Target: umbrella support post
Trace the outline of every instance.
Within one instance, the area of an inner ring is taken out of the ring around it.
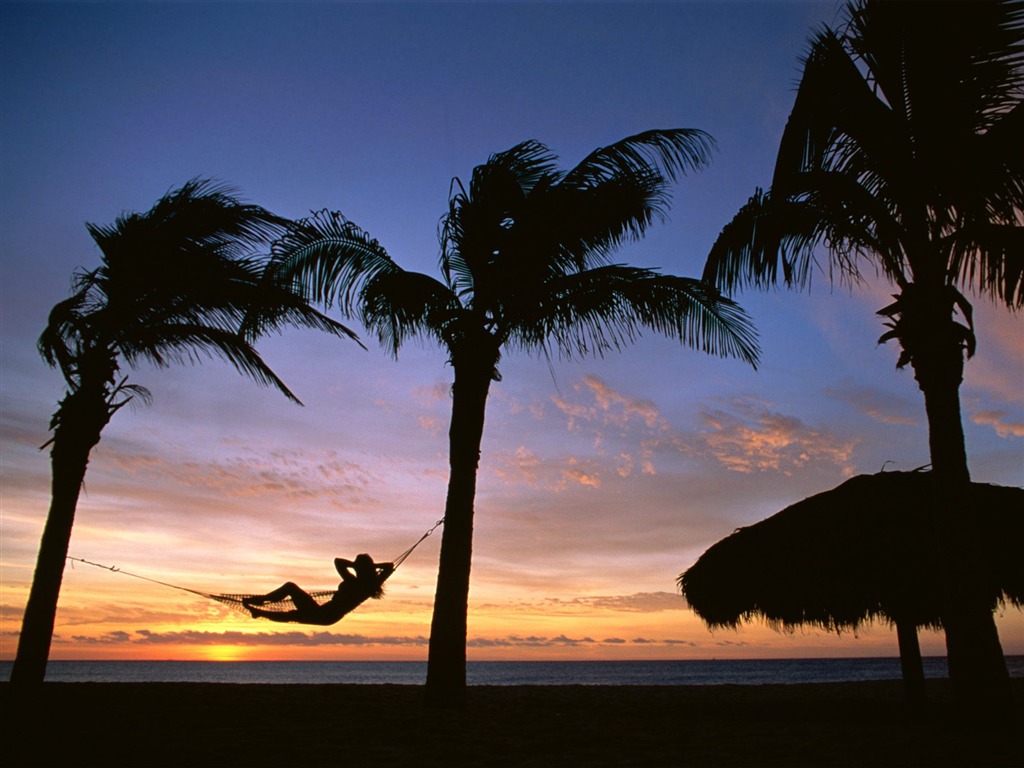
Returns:
[[[924,673],[917,628],[913,622],[895,620],[903,680],[908,703],[914,708],[922,707],[926,699]]]

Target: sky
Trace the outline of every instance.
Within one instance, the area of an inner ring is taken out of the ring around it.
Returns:
[[[651,128],[701,128],[718,142],[712,165],[676,184],[668,220],[616,254],[616,261],[697,277],[717,233],[758,186],[767,186],[810,33],[842,18],[837,2],[479,3],[3,3],[0,7],[0,659],[12,659],[49,497],[48,422],[62,393],[62,377],[43,363],[34,346],[51,306],[67,295],[73,270],[99,264],[85,222],[108,223],[124,211],[146,211],[160,196],[195,176],[228,182],[247,200],[294,219],[324,208],[340,211],[375,236],[402,267],[437,274],[437,227],[454,177],[466,179],[489,155],[531,138],[548,145],[568,169],[594,148]],[[891,656],[897,653],[894,631],[881,624],[838,635],[812,629],[780,634],[759,623],[711,633],[680,597],[675,579],[718,539],[856,475],[929,463],[923,401],[909,370],[896,371],[897,348],[876,345],[890,289],[874,279],[851,290],[820,274],[807,292],[749,292],[737,296],[760,330],[761,367],[703,355],[650,333],[617,354],[571,361],[507,354],[489,402],[478,488],[469,625],[469,659],[666,659]],[[366,552],[387,560],[409,548],[443,513],[452,373],[442,350],[413,342],[395,360],[367,339],[368,350],[309,330],[261,339],[258,350],[305,404],[301,407],[242,378],[222,362],[130,373],[153,393],[153,404],[116,413],[91,458],[71,543],[70,555],[173,584],[209,592],[263,592],[290,579],[310,589],[334,587],[333,557]],[[191,594],[78,563],[65,572],[51,659],[425,659],[440,532],[427,539],[390,579],[385,600],[368,603],[333,627],[313,629],[254,620]],[[968,454],[975,481],[1024,485],[1024,347],[1020,318],[975,297],[979,343],[961,391]],[[1009,607],[996,615],[1005,652],[1024,654],[1023,612]],[[941,634],[925,632],[923,652],[944,654]]]

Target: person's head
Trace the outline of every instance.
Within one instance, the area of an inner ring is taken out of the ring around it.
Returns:
[[[373,560],[368,554],[363,553],[356,556],[353,562],[355,572],[359,582],[371,590],[370,597],[378,598],[383,595],[383,590],[377,569]]]

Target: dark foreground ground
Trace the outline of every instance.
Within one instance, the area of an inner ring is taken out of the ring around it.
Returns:
[[[47,684],[35,700],[19,700],[7,682],[0,684],[3,711],[0,762],[5,766],[371,766],[567,766],[1009,766],[1024,767],[1024,680],[1015,679],[1019,728],[975,731],[955,728],[944,683],[933,684],[931,709],[922,720],[907,716],[899,682],[871,682],[816,685],[631,687],[576,686],[473,687],[466,711],[434,712],[421,706],[422,689],[415,686],[357,685]]]

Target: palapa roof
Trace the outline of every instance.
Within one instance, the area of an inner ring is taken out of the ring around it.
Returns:
[[[807,498],[758,523],[739,529],[707,550],[678,580],[682,593],[696,613],[710,626],[736,627],[741,621],[761,617],[778,630],[808,623],[831,630],[852,629],[872,619],[913,621],[916,626],[940,626],[938,570],[932,553],[928,508],[931,491],[930,472],[886,472],[854,477],[834,489]],[[971,483],[972,516],[984,551],[982,581],[984,595],[993,608],[1006,600],[1019,607],[1024,603],[1024,489]]]

